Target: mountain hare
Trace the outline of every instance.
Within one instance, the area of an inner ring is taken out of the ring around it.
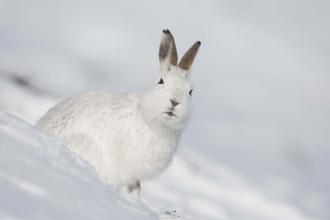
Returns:
[[[102,178],[117,190],[140,191],[140,180],[157,174],[167,167],[176,151],[181,134],[189,119],[191,111],[192,86],[189,80],[189,71],[201,43],[197,42],[188,50],[177,65],[178,58],[174,39],[169,30],[164,30],[159,50],[160,70],[160,76],[157,84],[147,91],[139,93],[115,94],[104,91],[93,91],[84,93],[76,97],[67,98],[53,107],[37,122],[37,126],[43,130],[58,137],[74,152],[91,164]]]

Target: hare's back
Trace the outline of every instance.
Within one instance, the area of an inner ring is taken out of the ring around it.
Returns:
[[[129,114],[135,109],[138,97],[134,95],[126,94],[114,94],[107,92],[97,92],[93,91],[84,93],[76,97],[67,98],[62,101],[53,107],[37,122],[37,126],[42,129],[51,133],[56,134],[63,130],[67,131],[72,130],[78,131],[84,128],[89,129],[92,127],[100,126],[105,123],[119,123],[118,121],[125,114]]]

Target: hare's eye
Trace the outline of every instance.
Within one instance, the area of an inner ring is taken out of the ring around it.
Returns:
[[[164,84],[164,82],[162,78],[161,78],[159,82],[157,83],[160,84]]]
[[[189,92],[189,95],[192,96],[193,89],[192,91],[192,88]]]

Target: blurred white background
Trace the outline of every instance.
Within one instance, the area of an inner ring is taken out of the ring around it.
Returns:
[[[191,215],[207,219],[242,219],[265,220],[272,219],[323,220],[330,219],[330,175],[329,171],[330,141],[330,22],[330,1],[258,0],[153,1],[75,0],[0,0],[0,109],[14,114],[33,124],[51,106],[66,96],[72,96],[86,90],[105,89],[115,92],[141,90],[153,85],[158,76],[158,48],[162,29],[169,28],[176,39],[179,55],[183,54],[197,39],[203,43],[193,66],[192,79],[194,86],[194,113],[193,118],[182,140],[179,156],[192,169],[187,178],[182,178],[180,170],[184,167],[178,159],[163,176],[146,184],[145,198],[161,206],[169,205]],[[203,181],[197,186],[191,187],[199,180]]]

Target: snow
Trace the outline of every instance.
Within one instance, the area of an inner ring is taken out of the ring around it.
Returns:
[[[12,116],[0,112],[0,137],[1,141],[0,150],[0,219],[20,220],[55,219],[137,219],[149,220],[158,219],[157,214],[152,211],[141,202],[132,198],[121,196],[113,191],[110,187],[100,181],[98,177],[90,166],[76,156],[69,152],[67,148],[54,138],[42,133],[31,126]]]
[[[162,28],[169,28],[174,35],[180,56],[195,40],[200,40],[202,45],[193,67],[192,78],[194,85],[194,113],[190,126],[185,133],[178,154],[169,169],[157,178],[142,183],[142,199],[158,210],[176,210],[178,215],[193,219],[259,220],[306,219],[321,220],[330,219],[330,176],[329,172],[330,116],[329,42],[330,36],[329,24],[330,16],[328,12],[329,2],[320,0],[312,1],[274,0],[202,1],[122,1],[104,0],[89,1],[65,0],[53,1],[47,0],[39,1],[1,0],[0,8],[0,109],[13,114],[32,124],[51,106],[65,97],[74,95],[84,90],[97,89],[107,89],[111,91],[129,91],[145,88],[157,79],[158,61],[157,52]],[[23,86],[12,79],[13,75],[26,79],[30,86]],[[25,188],[41,195],[43,191],[24,183]],[[114,205],[116,192],[108,198]]]

